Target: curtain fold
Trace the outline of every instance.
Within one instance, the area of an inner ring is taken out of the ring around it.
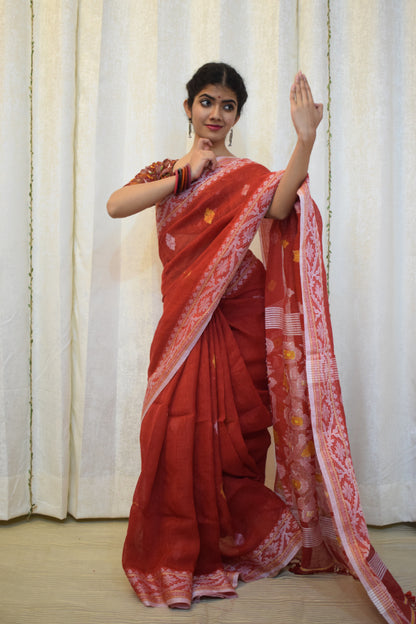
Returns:
[[[366,3],[351,2],[346,5],[334,4],[332,12],[332,61],[334,69],[332,88],[333,142],[333,215],[331,229],[332,258],[330,272],[331,307],[337,356],[340,362],[341,379],[353,456],[367,521],[373,524],[415,520],[416,514],[416,499],[414,495],[416,468],[415,388],[414,384],[416,331],[412,318],[415,302],[416,271],[414,261],[416,249],[414,208],[415,186],[414,176],[415,154],[408,141],[415,131],[415,114],[407,104],[415,98],[416,74],[409,46],[416,36],[416,11],[413,3]]]
[[[145,162],[146,145],[154,152],[152,133],[156,135],[155,104],[158,98],[155,74],[157,67],[157,12],[142,5],[139,11],[135,2],[117,3],[102,2],[99,6],[81,2],[79,16],[78,77],[78,99],[81,115],[77,126],[75,227],[73,332],[76,339],[73,354],[73,378],[71,433],[71,479],[69,512],[76,517],[116,517],[126,515],[139,468],[138,435],[141,402],[144,393],[150,340],[160,312],[160,297],[156,293],[160,273],[156,248],[151,239],[155,234],[154,217],[151,210],[141,220],[113,221],[108,217],[105,206],[110,193],[130,179]],[[137,36],[144,29],[148,37]]]
[[[4,3],[0,15],[0,182],[1,194],[0,257],[0,497],[0,520],[28,513],[30,505],[28,486],[30,463],[30,293],[30,211],[31,207],[30,128],[31,110],[29,89],[31,82],[31,30],[30,9],[27,3],[10,2]]]
[[[0,166],[1,194],[0,255],[0,520],[27,514],[33,501],[35,512],[62,518],[69,512],[76,518],[127,516],[140,467],[138,438],[150,343],[161,311],[159,288],[160,274],[153,209],[121,221],[110,220],[105,207],[108,196],[152,160],[179,157],[190,147],[187,118],[181,105],[186,96],[185,84],[197,67],[208,60],[223,60],[235,66],[245,77],[250,98],[235,129],[232,150],[277,170],[284,168],[297,139],[290,121],[289,88],[298,68],[308,74],[316,101],[330,102],[320,127],[310,166],[311,189],[327,226],[331,252],[329,263],[330,299],[336,349],[353,455],[366,520],[375,524],[416,520],[415,328],[411,318],[416,305],[416,238],[414,153],[416,81],[414,63],[416,7],[413,1],[392,2],[253,0],[96,0],[35,0],[26,3],[0,0]],[[33,36],[33,73],[30,65]]]
[[[36,512],[60,518],[66,517],[68,496],[71,375],[71,325],[73,266],[72,262],[74,205],[74,132],[76,116],[75,105],[75,62],[77,19],[77,1],[57,1],[47,3],[40,1],[34,3],[34,41],[35,45],[33,83],[33,157],[34,175],[33,198],[33,439],[33,498]]]

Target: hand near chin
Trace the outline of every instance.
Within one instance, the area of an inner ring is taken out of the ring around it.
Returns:
[[[212,149],[212,142],[208,139],[199,139],[195,146],[192,149],[189,154],[189,163],[191,170],[192,181],[193,181],[199,178],[205,169],[215,169],[217,164],[216,157]]]
[[[291,115],[294,126],[300,140],[307,144],[313,144],[316,134],[316,129],[321,121],[323,116],[323,104],[314,102],[311,90],[305,75],[300,71],[296,76],[290,92]]]

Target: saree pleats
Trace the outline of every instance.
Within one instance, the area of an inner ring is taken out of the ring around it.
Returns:
[[[233,596],[238,578],[248,580],[276,572],[289,562],[299,547],[300,537],[297,523],[281,499],[264,486],[265,461],[270,439],[267,427],[272,423],[265,383],[265,357],[264,332],[264,312],[263,289],[257,286],[263,270],[260,264],[251,274],[236,297],[223,300],[185,362],[149,409],[142,423],[141,440],[143,466],[154,468],[143,470],[135,493],[123,558],[123,564],[130,581],[143,602],[149,605],[165,604],[187,608],[198,596]],[[251,363],[249,372],[244,359]],[[240,314],[244,302],[245,315]]]
[[[206,173],[181,196],[170,196],[157,207],[159,249],[163,264],[162,289],[164,311],[153,340],[141,431],[142,471],[134,494],[122,563],[134,590],[145,605],[165,605],[186,608],[202,596],[234,597],[238,579],[246,581],[277,574],[285,565],[298,575],[325,571],[352,574],[361,581],[375,605],[388,623],[415,623],[415,599],[400,588],[370,544],[353,469],[332,338],[321,243],[322,222],[305,181],[299,192],[299,200],[288,219],[281,222],[263,219],[281,177],[252,162],[238,159],[219,159],[216,171]],[[274,492],[263,485],[270,424],[273,431],[276,459],[276,475]],[[260,224],[266,269],[248,248]]]

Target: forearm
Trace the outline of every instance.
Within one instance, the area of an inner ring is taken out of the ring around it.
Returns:
[[[307,176],[310,157],[314,141],[313,137],[307,141],[298,140],[288,164],[277,188],[266,216],[272,218],[279,219],[283,219],[287,217],[292,209],[297,197],[297,191]]]
[[[170,176],[157,181],[138,184],[134,184],[120,188],[111,195],[107,203],[107,210],[110,216],[114,218],[120,218],[130,216],[156,204],[174,191],[175,183],[175,176]]]

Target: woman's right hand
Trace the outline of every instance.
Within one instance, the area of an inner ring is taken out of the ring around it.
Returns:
[[[191,179],[193,181],[199,178],[205,169],[215,170],[217,164],[216,157],[212,149],[212,142],[208,139],[200,138],[188,154],[189,158],[185,164],[189,164],[191,169]]]
[[[135,184],[126,186],[114,192],[110,197],[107,203],[107,209],[109,214],[114,218],[126,217],[137,213],[153,205],[162,200],[168,195],[174,192],[175,182],[175,176],[169,176],[169,177],[143,184]],[[208,139],[199,139],[190,152],[176,163],[175,170],[179,167],[183,167],[189,164],[191,169],[191,177],[192,181],[197,180],[205,169],[215,169],[217,164],[216,157],[212,149],[212,142]]]

